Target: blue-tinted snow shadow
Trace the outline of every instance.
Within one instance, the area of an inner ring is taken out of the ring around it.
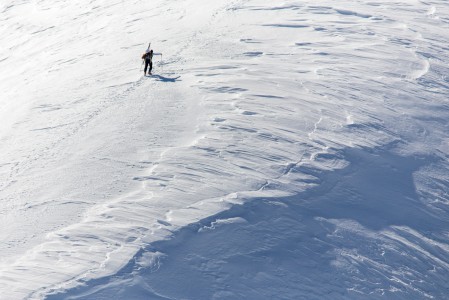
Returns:
[[[147,76],[155,79],[159,81],[166,82],[172,82],[181,81],[178,79],[182,76],[173,77],[169,77],[163,76],[159,74],[152,74],[154,75]]]
[[[446,295],[449,285],[444,274],[439,273],[438,258],[445,262],[444,252],[435,247],[430,247],[411,234],[406,240],[382,238],[376,235],[393,225],[405,226],[435,239],[439,232],[449,231],[447,212],[430,210],[420,199],[413,181],[413,173],[423,166],[438,162],[435,157],[403,157],[386,150],[376,151],[361,149],[350,149],[341,154],[351,163],[345,169],[325,172],[302,166],[290,171],[305,173],[318,177],[321,185],[294,196],[281,198],[260,198],[233,207],[229,210],[186,227],[174,234],[172,239],[155,243],[139,252],[124,269],[113,276],[89,282],[85,286],[47,299],[105,299],[380,299],[390,299],[421,298],[426,293],[441,299]],[[138,262],[150,253],[164,253],[149,267],[142,267]],[[231,222],[216,222],[219,218]],[[345,226],[339,228],[338,223],[342,221]]]

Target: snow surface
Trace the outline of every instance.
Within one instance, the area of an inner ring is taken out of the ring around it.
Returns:
[[[449,2],[441,0],[325,0],[315,1],[221,0],[86,1],[38,0],[3,0],[0,5],[0,216],[0,299],[444,299],[449,298],[449,74]],[[154,51],[163,53],[162,61],[157,57],[152,78],[142,76],[140,56],[151,40]]]

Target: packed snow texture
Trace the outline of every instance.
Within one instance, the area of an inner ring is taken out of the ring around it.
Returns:
[[[0,4],[0,219],[0,299],[431,299],[443,299],[449,296],[449,45],[449,2],[442,0],[322,0],[318,1],[210,0],[88,0],[3,0]],[[150,43],[156,53],[153,77],[143,76],[140,57]]]

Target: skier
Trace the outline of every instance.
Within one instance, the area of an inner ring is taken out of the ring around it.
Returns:
[[[149,65],[149,67],[148,75],[151,75],[152,67],[153,50],[151,49],[152,50],[147,49],[147,50],[142,56],[142,58],[145,62],[144,75],[146,75],[147,69]]]

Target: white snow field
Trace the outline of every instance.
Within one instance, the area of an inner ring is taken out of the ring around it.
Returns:
[[[1,0],[0,13],[0,299],[428,299],[449,299],[449,2],[445,0],[282,0],[128,0]],[[140,57],[150,43],[156,53],[153,77],[143,76]]]

